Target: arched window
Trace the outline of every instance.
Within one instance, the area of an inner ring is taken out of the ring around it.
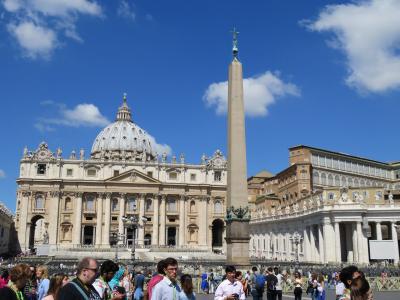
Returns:
[[[127,210],[130,211],[135,211],[137,207],[137,203],[135,198],[131,196],[131,197],[128,198],[127,205]]]
[[[340,179],[339,175],[335,175],[334,182],[334,186],[340,186]]]
[[[190,203],[190,213],[192,213],[196,212],[196,205],[194,200],[193,199]]]
[[[95,207],[94,206],[94,196],[90,195],[86,197],[86,210],[89,211],[94,211]]]
[[[329,201],[330,200],[334,200],[334,193],[329,193],[328,196]]]
[[[35,209],[44,209],[44,200],[43,195],[40,194],[36,196],[35,201]]]
[[[348,181],[348,186],[350,187],[354,187],[353,179],[351,178],[349,178]]]
[[[71,198],[67,197],[65,200],[64,210],[65,208],[65,210],[69,210],[72,209],[72,203]]]
[[[354,187],[359,187],[359,181],[356,177],[354,180]]]
[[[333,176],[334,175],[330,174],[328,176],[328,184],[329,186],[333,186],[334,185],[333,180]]]
[[[346,177],[342,176],[341,179],[341,186],[343,187],[347,186],[347,182]]]
[[[147,199],[145,203],[145,210],[148,211],[152,211],[153,209],[152,201],[151,199]]]
[[[362,179],[360,181],[360,187],[365,187],[365,181],[366,180]]]
[[[214,204],[214,213],[219,214],[223,212],[222,209],[222,204],[220,200],[216,200]]]
[[[118,199],[113,199],[111,205],[111,209],[113,212],[118,211]]]
[[[313,178],[314,184],[318,184],[320,183],[319,180],[319,173],[315,171],[313,173]]]
[[[323,173],[321,175],[321,183],[322,185],[326,185],[326,175],[327,174]]]

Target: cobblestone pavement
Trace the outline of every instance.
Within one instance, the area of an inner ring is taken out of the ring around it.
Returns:
[[[389,292],[385,291],[386,292],[374,292],[374,300],[395,300],[400,299],[400,291]],[[213,295],[198,294],[196,298],[198,300],[213,300]],[[326,300],[335,300],[334,291],[332,290],[328,290]],[[284,295],[282,300],[290,300],[294,299],[294,295]],[[302,300],[311,300],[311,298],[303,294]],[[252,297],[248,297],[247,300],[252,300]],[[263,300],[266,300],[266,296],[264,294]]]

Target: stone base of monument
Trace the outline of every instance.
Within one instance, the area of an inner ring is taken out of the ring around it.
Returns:
[[[48,244],[38,244],[40,245],[35,245],[36,249],[36,255],[39,256],[48,256],[50,253],[50,245]]]
[[[249,259],[249,239],[250,241],[249,232],[249,221],[239,221],[233,220],[228,222],[226,234],[227,250],[227,264],[233,265],[239,269],[243,269],[247,268],[251,266]]]

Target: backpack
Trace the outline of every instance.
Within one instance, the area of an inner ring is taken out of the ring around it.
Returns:
[[[272,274],[270,275],[268,275],[267,282],[267,289],[270,291],[274,291],[276,290],[276,286],[278,282],[278,280],[276,276]]]
[[[263,275],[259,274],[257,276],[256,274],[255,283],[255,288],[256,290],[260,290],[263,291],[265,287],[265,277]]]

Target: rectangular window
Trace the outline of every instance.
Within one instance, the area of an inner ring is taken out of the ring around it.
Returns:
[[[114,177],[119,175],[119,170],[114,170],[113,174],[115,175],[113,175]]]
[[[196,181],[196,174],[192,174],[194,173],[190,174],[190,180],[192,181]]]
[[[46,164],[38,164],[37,170],[37,174],[40,175],[44,175],[46,172]]]
[[[215,171],[214,174],[214,181],[219,182],[221,181],[221,171]]]
[[[94,169],[91,169],[87,170],[87,176],[91,177],[95,177],[96,175],[96,170]]]
[[[118,219],[118,217],[112,217],[112,221],[117,221]]]
[[[152,171],[148,171],[147,174],[147,176],[152,177],[153,177],[153,172]]]
[[[172,180],[177,180],[177,173],[176,172],[172,172],[170,173],[169,174],[169,179]]]
[[[69,176],[73,176],[73,169],[67,169],[67,174],[65,175]]]

